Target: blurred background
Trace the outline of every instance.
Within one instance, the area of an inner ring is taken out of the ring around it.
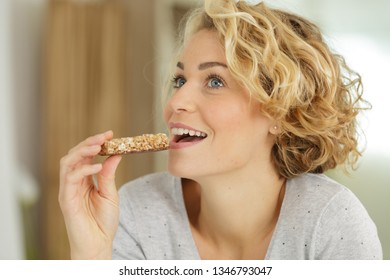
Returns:
[[[58,204],[59,159],[73,146],[90,135],[112,129],[117,137],[165,131],[161,115],[160,98],[162,83],[173,50],[178,21],[188,9],[200,3],[195,0],[1,0],[0,5],[0,160],[0,259],[69,259],[69,248],[64,224]],[[322,28],[334,50],[344,55],[348,63],[362,75],[367,98],[374,107],[361,119],[367,142],[364,156],[357,171],[348,175],[336,170],[328,174],[349,187],[360,199],[377,225],[386,259],[390,259],[390,150],[388,142],[390,135],[388,128],[390,94],[388,84],[390,55],[390,0],[287,0],[283,1],[267,0],[270,5],[286,8],[310,18]],[[124,157],[118,171],[117,181],[118,187],[127,181],[151,172],[165,170],[166,152]]]

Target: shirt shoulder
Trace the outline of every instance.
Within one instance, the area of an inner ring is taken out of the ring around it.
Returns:
[[[290,202],[295,199],[300,198],[302,202],[306,202],[309,208],[314,206],[319,209],[320,209],[325,205],[336,195],[348,189],[344,186],[323,174],[310,174],[305,174],[289,180],[288,183],[288,194],[286,202]],[[319,203],[321,203],[316,205],[312,204],[313,200]]]
[[[346,187],[326,176],[321,174],[305,174],[288,181],[284,200],[272,243],[272,247],[276,252],[271,250],[277,258],[294,259],[337,259],[380,258],[381,248],[375,226],[364,207],[355,195]],[[355,250],[357,244],[362,245],[362,243],[367,245]],[[356,238],[357,234],[363,238]],[[346,240],[351,242],[341,242]]]

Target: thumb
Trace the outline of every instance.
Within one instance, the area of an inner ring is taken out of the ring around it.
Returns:
[[[112,194],[116,192],[115,177],[115,173],[118,166],[122,158],[120,155],[115,155],[117,156],[112,156],[106,159],[103,163],[101,172],[97,175],[99,192],[106,194]]]

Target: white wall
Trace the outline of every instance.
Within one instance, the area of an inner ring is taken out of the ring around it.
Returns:
[[[17,129],[17,136],[16,143],[18,147],[16,156],[21,167],[27,175],[35,178],[39,176],[40,170],[40,139],[41,129],[40,120],[42,117],[40,108],[42,103],[41,84],[43,46],[43,40],[44,24],[47,0],[12,0],[11,22],[12,42],[13,87],[17,111],[14,115]]]
[[[24,237],[23,233],[24,229],[21,220],[21,204],[34,203],[38,196],[37,179],[40,172],[39,168],[40,152],[39,138],[40,132],[40,106],[41,102],[40,83],[42,45],[43,24],[46,5],[46,0],[0,0],[0,94],[1,98],[0,107],[0,156],[0,177],[3,181],[0,185],[0,259],[25,259]]]
[[[14,100],[14,94],[12,84],[11,37],[11,20],[10,16],[11,12],[11,0],[0,1],[0,97],[0,131],[1,135],[0,140],[0,176],[1,180],[0,189],[0,222],[1,226],[0,235],[0,259],[20,259],[24,257],[23,253],[22,242],[20,215],[17,203],[17,195],[15,183],[16,166],[15,157],[15,128],[13,116]]]

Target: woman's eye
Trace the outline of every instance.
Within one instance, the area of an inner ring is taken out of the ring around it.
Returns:
[[[172,81],[174,89],[175,88],[179,88],[183,86],[186,82],[186,81],[183,77],[179,76],[178,77],[174,77]]]
[[[209,77],[208,83],[207,86],[211,88],[219,88],[224,86],[224,83],[221,78],[217,77]]]

